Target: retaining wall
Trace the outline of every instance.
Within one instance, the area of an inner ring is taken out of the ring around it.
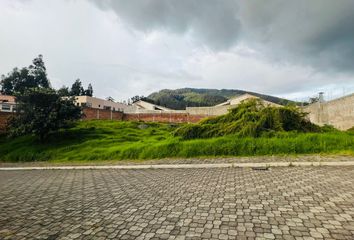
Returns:
[[[323,125],[327,124],[332,125],[336,128],[342,130],[346,130],[354,126],[354,94],[353,94],[333,100],[325,102],[320,103],[320,102],[315,103],[308,106],[304,107],[305,112],[309,113],[308,118],[309,116],[310,121],[314,123],[319,125]]]

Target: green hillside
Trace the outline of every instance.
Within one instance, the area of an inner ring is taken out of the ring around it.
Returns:
[[[213,106],[221,103],[226,101],[227,99],[238,96],[248,93],[259,97],[265,100],[284,105],[288,103],[294,103],[288,100],[268,95],[261,94],[247,91],[232,89],[213,89],[191,88],[182,88],[180,89],[171,90],[169,89],[164,89],[153,93],[148,96],[147,99],[156,104],[166,107],[179,110],[184,109],[188,106],[189,107],[202,106]]]
[[[96,120],[91,121],[80,121],[70,128],[50,135],[48,140],[43,144],[31,135],[11,139],[0,135],[0,162],[8,162],[19,161],[23,162],[42,161],[60,162],[113,160],[177,158],[200,157],[247,156],[289,154],[354,154],[354,133],[337,131],[308,133],[286,132],[282,131],[271,135],[256,137],[242,137],[238,134],[234,134],[207,138],[186,140],[181,137],[173,136],[178,126],[169,124]]]

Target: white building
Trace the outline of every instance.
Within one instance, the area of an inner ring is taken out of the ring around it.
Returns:
[[[228,99],[226,102],[216,105],[217,106],[236,106],[240,104],[242,102],[246,100],[256,99],[260,99],[263,104],[265,105],[278,106],[278,107],[281,106],[281,105],[265,100],[257,96],[250,94],[247,93],[245,94]]]
[[[141,100],[138,101],[133,103],[132,105],[136,107],[136,109],[141,110],[150,110],[167,111],[173,111],[173,109],[171,109],[161,106],[151,103]]]
[[[281,105],[268,101],[265,100],[257,96],[252,95],[247,93],[242,95],[231,98],[225,102],[214,106],[208,107],[187,107],[185,111],[191,115],[198,115],[217,116],[229,113],[229,109],[237,107],[241,102],[253,99],[260,99],[263,104],[266,105],[277,106],[275,107],[281,106]]]
[[[115,111],[119,111],[123,112],[129,108],[132,108],[132,106],[125,104],[107,100],[102,99],[94,97],[86,96],[75,96],[75,103],[77,106],[93,108],[98,109],[102,109]]]
[[[15,112],[16,110],[16,98],[14,96],[6,95],[1,95],[0,93],[0,111],[5,112]]]

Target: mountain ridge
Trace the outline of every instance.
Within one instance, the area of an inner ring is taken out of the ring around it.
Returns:
[[[221,103],[226,101],[231,98],[239,96],[245,94],[251,94],[261,98],[268,101],[283,105],[292,104],[297,104],[299,103],[289,100],[269,95],[248,91],[236,89],[219,89],[197,88],[181,88],[177,89],[163,89],[152,93],[143,99],[158,105],[173,109],[180,110],[184,109],[187,107],[194,107],[213,106]]]

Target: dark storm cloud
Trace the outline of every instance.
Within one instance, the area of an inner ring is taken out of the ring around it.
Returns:
[[[256,44],[269,56],[285,61],[294,62],[305,65],[307,64],[322,70],[351,71],[354,61],[354,1],[348,0],[333,1],[331,0],[313,0],[309,1],[305,0],[291,1],[272,0],[264,2],[256,1],[241,1],[239,15],[241,19],[245,39],[252,44]]]
[[[136,29],[143,31],[159,30],[163,29],[178,34],[189,34],[198,41],[215,50],[228,50],[239,42],[244,42],[248,45],[260,51],[273,60],[311,66],[318,69],[340,71],[353,71],[354,61],[354,1],[350,0],[304,0],[290,1],[276,0],[258,1],[246,0],[242,1],[222,0],[135,0],[92,0],[104,9],[110,9],[116,12],[120,19]]]
[[[201,40],[213,48],[217,49],[221,49],[232,46],[237,40],[240,26],[239,20],[237,18],[237,4],[231,1],[225,0],[213,1],[215,0],[205,0],[201,1],[195,0],[156,0],[130,1],[122,0],[93,0],[104,9],[113,9],[121,19],[127,22],[135,28],[143,31],[160,30],[164,30],[179,34],[184,34],[189,33],[194,37]]]

